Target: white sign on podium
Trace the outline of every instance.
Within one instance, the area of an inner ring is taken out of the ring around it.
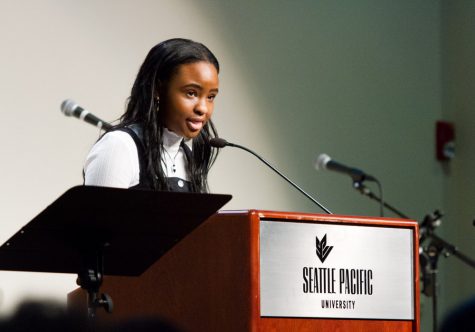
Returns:
[[[414,319],[414,259],[413,229],[375,226],[360,226],[320,223],[283,222],[268,220],[260,220],[260,308],[262,317],[300,317],[410,320]]]

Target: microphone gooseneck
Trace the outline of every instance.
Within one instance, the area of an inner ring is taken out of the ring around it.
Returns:
[[[322,209],[324,211],[328,214],[332,214],[332,212],[325,207],[320,203],[308,194],[302,189],[287,177],[284,175],[268,162],[263,158],[253,151],[243,146],[229,142],[224,139],[220,138],[211,138],[208,143],[213,147],[218,148],[222,148],[228,146],[239,148],[250,153],[255,156],[285,180],[301,193]]]
[[[102,120],[91,113],[85,109],[79,106],[77,103],[70,99],[65,99],[61,104],[61,112],[66,116],[72,116],[98,127],[101,129],[108,130],[112,128],[112,125],[107,122]]]

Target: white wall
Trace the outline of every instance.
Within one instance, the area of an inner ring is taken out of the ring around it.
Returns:
[[[65,98],[73,98],[99,116],[112,121],[120,116],[136,73],[148,50],[160,40],[180,36],[202,41],[216,53],[222,65],[220,92],[215,117],[221,136],[256,150],[334,212],[343,214],[378,215],[378,206],[352,189],[350,179],[340,175],[315,171],[312,166],[313,157],[324,152],[341,161],[368,171],[382,180],[386,200],[418,220],[431,210],[442,206],[444,173],[435,160],[433,134],[435,121],[442,117],[440,9],[440,1],[343,0],[339,1],[215,1],[211,0],[149,1],[20,1],[0,1],[0,40],[3,46],[0,53],[2,106],[1,154],[3,159],[1,177],[0,242],[4,241],[68,188],[81,183],[81,168],[86,153],[99,134],[95,128],[60,115],[59,105]],[[232,193],[234,197],[227,207],[317,212],[321,211],[252,157],[241,150],[223,149],[211,175],[211,185],[214,192]],[[0,311],[5,311],[24,295],[40,294],[62,298],[74,285],[74,276],[1,272],[0,285],[3,295]]]
[[[173,37],[183,36],[202,41],[213,49],[220,58],[228,58],[225,45],[210,20],[205,18],[201,8],[193,1],[41,1],[20,1],[0,1],[0,40],[3,46],[0,54],[1,72],[0,79],[2,127],[0,131],[2,165],[0,199],[1,203],[0,214],[1,226],[0,239],[2,243],[66,190],[72,186],[82,183],[82,164],[89,149],[99,135],[98,130],[75,119],[63,117],[58,107],[65,98],[73,98],[99,116],[107,120],[117,119],[123,113],[125,101],[139,67],[149,49],[159,41]],[[66,292],[75,288],[75,276],[1,272],[0,277],[0,287],[1,291],[0,312],[7,310],[25,296],[52,296],[63,300]],[[239,80],[231,85],[241,93]],[[234,70],[229,65],[228,72]]]

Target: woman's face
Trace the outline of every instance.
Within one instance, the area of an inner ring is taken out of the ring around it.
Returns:
[[[165,96],[160,96],[160,111],[164,111],[164,122],[166,127],[170,130],[181,136],[188,138],[193,138],[198,136],[203,127],[211,117],[214,107],[214,100],[218,92],[219,82],[218,77],[218,73],[214,65],[204,61],[194,63],[179,65],[177,72],[173,74],[166,87]]]

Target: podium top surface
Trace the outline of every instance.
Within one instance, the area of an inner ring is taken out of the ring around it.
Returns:
[[[332,214],[319,214],[304,212],[296,212],[268,210],[248,209],[244,210],[222,210],[218,212],[218,215],[248,216],[251,217],[257,221],[262,220],[268,220],[307,223],[305,222],[316,223],[322,223],[322,222],[343,224],[366,225],[371,225],[385,227],[402,227],[417,228],[418,224],[416,220],[400,218],[381,217],[369,216],[348,215]]]
[[[104,266],[104,275],[138,276],[182,239],[212,215],[232,198],[228,195],[166,192],[86,186],[77,186],[68,190],[0,247],[0,270],[70,273],[78,273],[83,267],[85,254],[94,252],[99,248],[103,248]]]

